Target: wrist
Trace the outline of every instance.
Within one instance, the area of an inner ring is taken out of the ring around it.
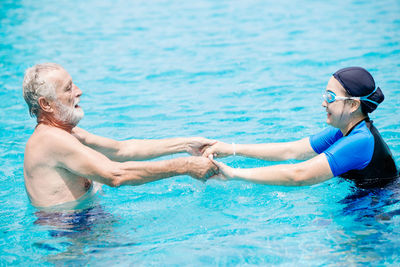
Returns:
[[[216,149],[222,157],[223,156],[232,156],[236,155],[236,149],[237,145],[236,144],[232,142],[233,143],[222,143],[220,147]]]
[[[182,158],[177,158],[178,162],[176,162],[177,170],[178,175],[184,175],[188,174],[190,169],[191,163],[191,157],[184,157]]]
[[[232,153],[230,153],[234,156],[236,156],[236,145],[233,141],[232,144]]]
[[[231,166],[230,170],[231,168],[230,176],[227,178],[230,180],[235,180],[239,178],[239,176],[240,168],[232,168]]]
[[[164,142],[167,142],[165,146],[166,152],[172,154],[176,153],[187,152],[188,148],[188,138],[172,138],[170,139],[163,139]]]
[[[191,139],[193,138],[187,137],[182,137],[184,138],[180,138],[180,147],[179,145],[180,149],[180,152],[183,152],[190,153],[191,149],[190,143],[191,145]]]

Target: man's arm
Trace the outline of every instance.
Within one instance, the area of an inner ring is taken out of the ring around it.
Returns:
[[[224,157],[236,154],[238,155],[272,161],[280,161],[284,160],[293,159],[302,160],[311,158],[317,155],[312,148],[309,141],[309,138],[304,138],[297,141],[292,142],[276,143],[254,144],[229,144],[221,142],[217,142],[213,145],[205,149],[202,156],[208,157],[209,155],[213,155],[213,157]]]
[[[261,184],[274,185],[297,186],[309,185],[319,183],[334,177],[325,154],[323,153],[307,161],[296,164],[285,164],[258,168],[238,169],[232,168],[222,163],[215,161],[213,162],[218,166],[220,174],[219,178],[227,180],[243,180]]]
[[[209,160],[203,157],[187,157],[161,161],[143,162],[134,162],[132,161],[120,163],[111,160],[102,154],[82,144],[70,135],[66,133],[53,136],[50,141],[54,157],[58,163],[58,167],[64,168],[75,174],[110,186],[131,185],[138,185],[154,181],[173,176],[186,174],[198,179],[205,179],[215,174],[218,168]]]
[[[142,140],[134,139],[123,141],[118,141],[92,134],[78,127],[75,127],[72,133],[80,142],[105,155],[112,160],[121,162],[131,160],[145,160],[176,153],[186,152],[192,155],[201,155],[201,151],[204,147],[209,146],[215,143],[215,141],[200,137],[182,138],[174,138],[154,140]]]

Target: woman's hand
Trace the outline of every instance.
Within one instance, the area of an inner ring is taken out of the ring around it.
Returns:
[[[213,146],[206,147],[204,151],[203,152],[203,156],[206,157],[212,156],[212,158],[217,158],[226,157],[234,154],[234,149],[233,144],[228,144],[223,142],[217,141],[217,142],[212,145]]]
[[[234,176],[235,169],[230,167],[225,164],[212,159],[212,156],[209,156],[210,161],[211,160],[214,165],[218,167],[218,174],[215,175],[210,178],[212,178],[224,180],[229,180],[233,179],[235,175]]]

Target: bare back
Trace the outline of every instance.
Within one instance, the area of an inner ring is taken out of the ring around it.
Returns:
[[[43,207],[51,206],[71,201],[75,201],[85,194],[90,188],[92,182],[85,178],[81,177],[62,167],[60,163],[60,159],[62,155],[61,151],[66,144],[76,145],[76,138],[64,130],[39,123],[26,145],[24,160],[24,176],[26,189],[33,205]],[[59,143],[61,139],[63,144]]]

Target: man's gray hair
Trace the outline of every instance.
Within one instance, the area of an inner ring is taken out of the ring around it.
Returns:
[[[23,83],[23,96],[29,108],[29,112],[32,117],[35,116],[37,117],[39,115],[40,107],[38,101],[39,97],[44,97],[50,100],[55,100],[56,96],[55,85],[51,82],[46,80],[45,77],[47,73],[56,70],[62,69],[62,66],[55,63],[44,63],[42,64],[38,64],[26,70]]]

